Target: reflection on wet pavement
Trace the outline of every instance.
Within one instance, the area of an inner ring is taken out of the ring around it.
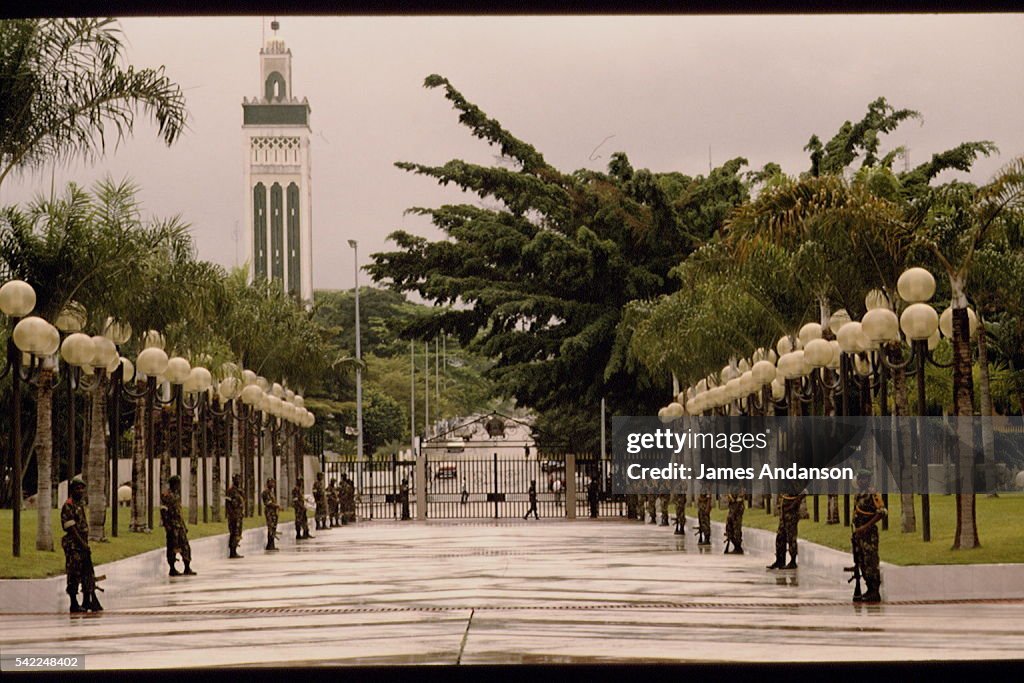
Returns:
[[[208,563],[192,578],[155,577],[152,583],[104,599],[107,612],[82,617],[48,614],[4,614],[0,626],[3,654],[84,653],[88,668],[141,668],[190,666],[457,663],[894,660],[1019,657],[1024,648],[1024,605],[1019,601],[938,602],[855,607],[843,577],[820,576],[806,568],[784,573],[766,572],[764,555],[724,555],[720,546],[699,553],[695,542],[657,527],[613,521],[478,523],[367,523],[324,531],[297,548]]]

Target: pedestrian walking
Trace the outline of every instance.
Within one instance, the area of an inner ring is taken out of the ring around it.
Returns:
[[[410,495],[408,479],[406,478],[402,478],[399,495],[399,500],[401,507],[401,520],[405,521],[410,519],[410,508],[409,495]]]
[[[228,541],[229,553],[229,559],[239,559],[244,557],[238,554],[237,549],[242,537],[244,508],[244,496],[241,490],[241,476],[233,473],[230,486],[226,493],[225,504],[229,535]]]
[[[539,519],[537,507],[537,499],[536,482],[535,480],[531,480],[528,491],[529,507],[523,519],[528,519],[530,512],[534,513],[535,519]]]
[[[66,581],[66,591],[70,599],[70,613],[79,613],[89,611],[97,612],[103,609],[95,595],[96,581],[88,537],[88,521],[84,500],[86,483],[80,476],[76,476],[71,480],[69,496],[61,508],[61,522],[64,533],[61,544],[65,555]],[[80,606],[77,596],[80,585],[84,600]]]
[[[469,497],[469,495],[466,478],[463,476],[461,486],[460,503],[463,505],[467,504]]]
[[[191,550],[187,535],[187,528],[182,515],[182,511],[180,494],[181,480],[179,475],[172,475],[168,480],[168,489],[164,491],[161,497],[161,522],[164,527],[166,536],[166,558],[170,567],[169,576],[190,575],[197,575],[190,567],[191,559]],[[175,565],[179,554],[184,566],[183,572],[178,572]]]
[[[590,518],[598,518],[600,496],[599,483],[595,477],[591,477],[589,481],[587,490]]]
[[[554,498],[556,507],[562,507],[563,504],[562,499],[562,488],[563,490],[561,479],[560,477],[556,477],[552,483],[552,487],[554,494]]]

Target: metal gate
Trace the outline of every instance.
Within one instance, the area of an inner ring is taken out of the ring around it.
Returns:
[[[410,516],[413,520],[417,517],[416,474],[416,461],[390,459],[392,460],[358,462],[354,461],[324,462],[325,480],[328,485],[333,480],[338,480],[343,472],[355,483],[356,497],[356,511],[358,519],[401,519],[400,493],[402,481],[408,480]]]
[[[495,454],[488,458],[451,458],[442,453],[425,452],[424,456],[426,519],[466,519],[475,518],[508,519],[523,518],[529,509],[529,491],[531,482],[536,482],[537,518],[565,518],[569,516],[567,508],[568,488],[573,485],[575,492],[575,517],[589,518],[588,488],[592,479],[598,483],[599,517],[626,517],[625,496],[612,494],[612,462],[607,460],[576,459],[574,481],[568,481],[565,456],[515,457]],[[416,460],[392,460],[365,462],[348,461],[323,463],[326,482],[339,479],[343,471],[356,483],[357,513],[360,519],[401,519],[399,496],[402,479],[408,480],[411,518],[417,518],[419,512]]]
[[[598,517],[626,517],[625,496],[620,494],[614,494],[612,486],[612,461],[605,459],[576,459],[576,495],[577,517],[584,518],[591,516],[588,496],[591,479],[598,485]]]
[[[496,454],[487,459],[449,459],[440,454],[426,453],[427,491],[427,518],[447,519],[470,518],[523,518],[529,509],[529,491],[531,482],[535,482],[537,498],[537,516],[550,518],[565,517],[565,493],[566,487],[564,458],[553,458],[539,461],[535,458],[500,457]]]

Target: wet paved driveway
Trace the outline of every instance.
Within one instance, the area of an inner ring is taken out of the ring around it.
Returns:
[[[765,555],[727,556],[717,544],[712,552],[699,552],[691,532],[684,540],[667,529],[631,522],[584,522],[368,523],[315,533],[315,539],[273,554],[250,553],[244,560],[205,562],[194,578],[160,578],[121,594],[102,597],[107,610],[100,615],[4,614],[0,620],[0,641],[4,654],[84,654],[89,669],[243,665],[568,662],[905,660],[1017,658],[1024,649],[1024,605],[1021,601],[914,604],[891,603],[876,607],[853,607],[847,586],[806,568],[780,574],[765,571]]]

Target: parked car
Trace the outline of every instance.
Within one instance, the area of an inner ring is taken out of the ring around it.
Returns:
[[[453,464],[443,465],[438,467],[434,477],[437,479],[453,479],[457,478],[457,466]]]

